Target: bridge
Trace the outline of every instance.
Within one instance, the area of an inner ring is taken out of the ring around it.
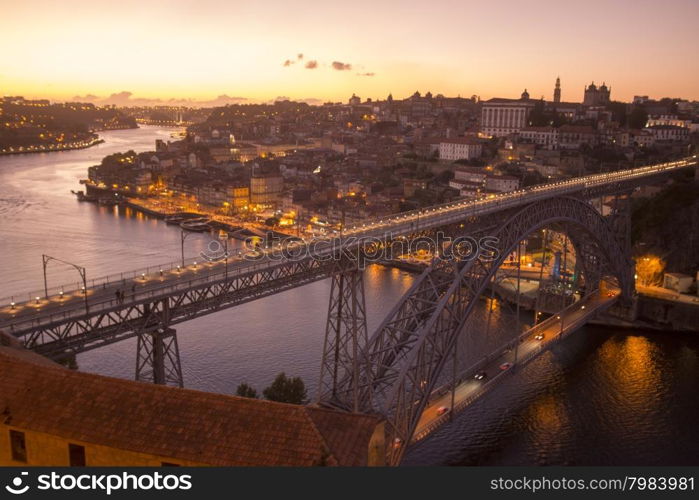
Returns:
[[[386,419],[387,463],[398,464],[409,444],[443,419],[429,417],[443,401],[445,384],[450,387],[451,409],[477,396],[463,388],[473,384],[473,371],[485,371],[488,380],[480,385],[491,387],[502,375],[499,368],[507,363],[522,363],[525,358],[501,361],[512,352],[511,342],[516,339],[516,355],[539,352],[553,340],[532,342],[532,336],[555,321],[570,325],[560,330],[565,333],[585,322],[589,316],[617,301],[627,302],[635,291],[629,239],[630,193],[640,185],[697,165],[697,155],[670,162],[545,184],[475,200],[463,200],[371,220],[347,227],[323,240],[281,242],[243,254],[222,253],[211,258],[172,263],[90,280],[79,267],[81,281],[45,289],[22,300],[11,298],[0,302],[0,329],[20,339],[27,348],[57,360],[134,336],[138,337],[136,379],[182,386],[175,324],[323,279],[332,279],[317,403],[351,412],[379,413]],[[566,235],[573,246],[580,276],[575,289],[574,302],[565,310],[529,330],[509,332],[509,339],[482,335],[471,327],[477,301],[493,282],[508,255],[520,252],[520,241],[545,227]],[[442,240],[434,247],[437,255],[370,337],[366,324],[362,267],[378,255],[404,251],[406,243]],[[472,348],[458,354],[467,368],[448,377],[446,367],[457,355],[458,338],[468,336]],[[601,199],[611,199],[610,215],[601,215]]]

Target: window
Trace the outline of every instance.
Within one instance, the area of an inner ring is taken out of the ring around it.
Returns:
[[[23,462],[27,463],[27,454],[26,449],[25,436],[24,432],[14,430],[10,430],[10,439],[12,458],[15,461]]]
[[[69,460],[70,466],[75,466],[80,467],[86,465],[85,450],[84,446],[73,444],[68,445],[69,456]]]

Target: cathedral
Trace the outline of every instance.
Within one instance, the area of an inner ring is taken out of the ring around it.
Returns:
[[[604,106],[610,102],[610,96],[611,88],[608,88],[604,82],[599,88],[593,82],[585,88],[583,104],[587,106]]]

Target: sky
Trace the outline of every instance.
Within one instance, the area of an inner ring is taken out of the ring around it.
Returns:
[[[282,97],[312,102],[345,101],[354,93],[363,98],[407,97],[417,90],[450,96],[517,97],[525,87],[533,98],[551,98],[555,78],[560,75],[563,101],[581,101],[585,84],[606,82],[616,100],[631,100],[634,95],[699,99],[699,42],[696,38],[696,23],[699,18],[699,0],[478,0],[384,1],[248,0],[111,0],[0,0],[0,94],[59,100],[86,100],[132,104],[190,100],[198,103],[265,102]]]

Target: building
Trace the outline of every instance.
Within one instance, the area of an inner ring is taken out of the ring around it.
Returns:
[[[488,174],[483,168],[475,167],[459,167],[454,170],[454,181],[459,182],[473,182],[485,186],[485,182]]]
[[[663,287],[680,293],[684,293],[688,292],[693,282],[693,276],[687,275],[680,273],[665,273],[663,280]]]
[[[558,144],[561,149],[579,149],[581,145],[586,144],[590,146],[596,146],[599,142],[598,132],[592,126],[586,125],[569,125],[568,124],[560,126],[558,133]]]
[[[560,77],[557,77],[554,90],[553,97],[553,102],[556,103],[560,103],[561,101],[561,94]]]
[[[483,103],[481,113],[481,124],[480,129],[481,133],[487,136],[503,137],[518,132],[527,125],[529,115],[535,104],[534,100],[529,99],[529,95],[525,89],[520,99],[493,98]]]
[[[356,106],[361,104],[361,98],[353,93],[348,102],[350,106]]]
[[[520,130],[519,135],[520,139],[550,149],[555,149],[558,145],[558,129],[551,127],[537,127],[531,126],[529,127],[525,127]]]
[[[674,125],[654,125],[643,129],[651,133],[655,141],[681,142],[689,140],[690,129],[685,127]]]
[[[678,126],[687,128],[691,128],[692,121],[690,119],[686,119],[680,118],[676,115],[657,115],[655,116],[650,116],[647,121],[646,127],[649,127],[659,125],[667,125]]]
[[[440,160],[453,161],[464,159],[467,160],[478,158],[482,155],[482,145],[478,139],[474,137],[457,137],[459,138],[445,139],[439,143],[439,156]]]
[[[21,466],[259,466],[380,465],[383,451],[383,425],[375,417],[334,411],[315,407],[286,404],[203,392],[113,378],[67,369],[17,345],[6,346],[14,340],[4,336],[0,345],[0,404],[3,414],[0,424],[0,466]]]
[[[488,175],[486,179],[485,186],[487,190],[498,192],[507,192],[514,191],[519,189],[519,180],[517,177],[504,175],[500,176]]]
[[[404,197],[413,197],[418,190],[424,190],[428,188],[428,181],[424,179],[418,179],[404,178],[403,183]]]
[[[276,208],[281,201],[281,196],[284,185],[284,179],[278,169],[273,169],[269,171],[263,171],[257,166],[253,168],[253,173],[250,179],[250,202],[254,207],[265,208]]]
[[[586,106],[604,106],[610,102],[610,98],[611,88],[608,88],[604,82],[599,88],[592,82],[589,86],[585,87],[583,104]]]

